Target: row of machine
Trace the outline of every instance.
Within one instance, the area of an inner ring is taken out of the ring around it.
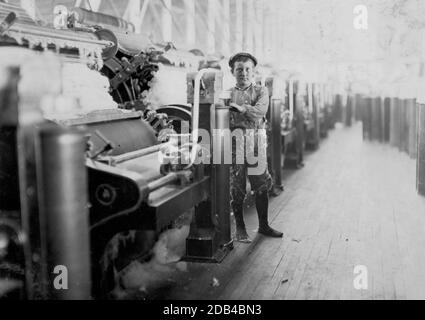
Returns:
[[[425,196],[425,154],[424,116],[424,96],[419,87],[417,91],[414,84],[398,86],[397,90],[393,90],[389,94],[381,95],[356,95],[351,98],[355,107],[356,120],[362,121],[363,127],[363,140],[374,143],[378,142],[387,144],[406,154],[412,159],[416,160],[416,188],[419,195]]]
[[[222,104],[223,74],[218,68],[208,68],[208,59],[192,52],[177,51],[171,44],[154,44],[140,35],[129,32],[130,25],[121,19],[77,8],[55,7],[55,21],[42,26],[30,18],[20,7],[0,2],[0,178],[0,288],[10,288],[2,297],[26,299],[91,299],[106,298],[113,282],[117,264],[105,263],[105,251],[112,237],[132,231],[149,231],[156,237],[174,223],[183,213],[194,212],[183,259],[189,261],[220,262],[232,248],[229,189],[229,165],[222,161],[200,161],[224,156],[224,136],[216,133],[229,127],[229,109]],[[282,169],[300,164],[304,148],[317,149],[320,141],[337,122],[333,96],[321,85],[269,76],[257,80],[269,88],[270,104],[268,117],[269,143],[269,164],[274,180],[273,195],[282,192]],[[212,136],[210,143],[198,145],[200,129]],[[149,245],[143,243],[144,251],[149,251]],[[126,265],[121,258],[121,268]]]

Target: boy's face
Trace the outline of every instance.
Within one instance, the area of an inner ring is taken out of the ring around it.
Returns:
[[[240,61],[235,62],[233,70],[233,74],[236,79],[237,85],[239,87],[243,88],[249,86],[252,82],[252,80],[254,76],[254,63],[250,60],[248,60],[244,62]]]

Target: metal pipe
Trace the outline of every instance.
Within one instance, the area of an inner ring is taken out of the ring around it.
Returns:
[[[309,112],[313,113],[314,112],[313,107],[313,85],[310,81],[307,85],[308,104],[308,108]]]
[[[274,99],[272,95],[271,100],[270,108],[271,108],[270,112],[271,120],[270,118],[271,126],[271,145],[272,151],[271,155],[272,167],[274,172],[275,178],[275,185],[278,189],[282,190],[282,176],[281,172],[282,168],[282,139],[281,134],[282,112],[282,101],[279,99]]]
[[[46,269],[43,278],[49,282],[43,285],[48,290],[46,298],[62,300],[83,300],[90,299],[91,291],[89,226],[87,170],[85,166],[85,158],[86,140],[80,132],[48,126],[41,129],[37,170],[38,174],[41,179],[39,187],[40,193],[40,222],[42,241],[42,256],[46,258]]]
[[[289,80],[289,86],[288,90],[289,98],[289,103],[290,117],[291,121],[293,120],[294,116],[294,82],[293,80]]]
[[[153,181],[149,183],[148,184],[148,188],[149,192],[155,191],[156,190],[162,187],[174,182],[178,180],[178,175],[175,173],[170,173],[165,176]]]
[[[405,98],[400,98],[400,108],[399,106],[400,114],[399,122],[400,124],[400,139],[399,150],[403,152],[408,152],[408,131],[406,115],[407,113],[407,101],[409,101]]]
[[[53,42],[61,40],[65,43],[67,41],[76,43],[81,44],[86,44],[97,45],[103,48],[108,46],[115,45],[109,41],[99,40],[95,34],[90,32],[80,31],[60,30],[37,26],[25,25],[18,25],[16,24],[11,26],[8,32],[12,37],[19,38],[29,38],[40,39],[36,37],[40,37],[47,38],[47,40],[52,40]]]
[[[371,130],[372,112],[373,98],[367,97],[364,99],[364,103],[362,113],[363,133],[363,138],[366,140],[372,140]]]
[[[75,17],[77,21],[82,24],[89,25],[99,25],[105,27],[105,28],[112,27],[119,29],[125,32],[125,31],[134,32],[136,27],[130,22],[120,18],[98,12],[91,11],[80,7],[75,7],[71,10],[77,15]]]
[[[156,145],[142,149],[116,156],[108,157],[107,158],[111,159],[113,163],[117,164],[131,160],[157,152],[165,145],[163,144],[159,144],[161,145]]]
[[[407,150],[409,154],[410,157],[414,159],[417,157],[417,133],[418,131],[416,117],[416,99],[412,98],[409,98],[406,102],[407,112],[408,134],[408,146]]]
[[[231,240],[230,208],[230,187],[229,183],[230,177],[230,165],[225,163],[224,159],[225,145],[224,141],[225,137],[222,133],[225,130],[229,130],[229,122],[230,116],[229,107],[224,106],[222,107],[216,107],[215,118],[216,127],[215,128],[217,133],[213,142],[214,143],[213,150],[220,152],[221,156],[220,163],[213,165],[215,174],[214,185],[214,203],[216,210],[215,214],[218,218],[218,229],[220,233],[220,244],[228,244]]]
[[[216,73],[218,71],[210,68],[206,68],[199,71],[196,76],[194,82],[194,104],[192,108],[192,141],[193,145],[190,158],[190,163],[185,169],[191,168],[196,159],[197,153],[199,149],[194,146],[198,143],[199,133],[199,117],[200,95],[200,82],[203,76],[207,72],[212,72]]]
[[[138,158],[157,152],[161,151],[161,148],[163,148],[169,145],[172,146],[178,146],[179,142],[177,139],[172,139],[168,142],[152,146],[138,150],[119,155],[114,156],[110,156],[99,158],[102,160],[109,160],[107,161],[113,164],[117,164],[121,163]]]
[[[200,82],[202,78],[205,73],[212,70],[213,69],[201,69],[197,74],[194,81],[194,104],[192,110],[192,142],[196,143],[198,139],[199,119],[200,94]]]
[[[376,140],[382,142],[382,135],[383,137],[382,130],[382,115],[381,111],[382,99],[380,96],[374,98],[374,102],[373,106],[374,108],[372,111],[372,122],[371,122],[373,134],[372,135],[374,140]]]
[[[390,141],[390,117],[391,103],[391,99],[387,97],[384,98],[383,107],[383,133],[383,138],[384,142],[389,143]]]

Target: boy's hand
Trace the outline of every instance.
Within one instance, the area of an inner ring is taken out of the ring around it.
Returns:
[[[241,106],[235,103],[230,103],[230,107],[232,111],[240,112],[241,113],[245,113],[247,109],[246,108],[245,106]]]

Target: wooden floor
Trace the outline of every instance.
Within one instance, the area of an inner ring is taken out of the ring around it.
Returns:
[[[271,200],[270,211],[272,226],[284,232],[284,239],[265,238],[256,234],[257,220],[255,210],[247,210],[246,219],[250,235],[255,239],[251,245],[238,243],[222,264],[179,263],[179,272],[169,275],[169,282],[157,295],[157,299],[217,299],[221,300],[252,299],[425,299],[425,199],[418,196],[415,190],[415,162],[406,155],[389,146],[362,141],[361,124],[350,128],[337,128],[323,141],[319,150],[307,156],[305,169],[285,173],[285,193]],[[364,290],[354,289],[354,266],[366,266],[368,288]]]

